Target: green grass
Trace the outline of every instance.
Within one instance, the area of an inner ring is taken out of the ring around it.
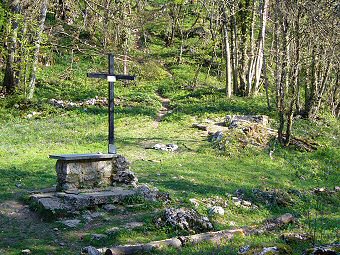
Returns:
[[[289,231],[317,232],[317,243],[329,243],[339,240],[339,194],[316,196],[311,191],[315,188],[324,187],[330,190],[339,185],[340,161],[340,122],[327,116],[316,123],[298,119],[294,125],[294,134],[318,141],[320,148],[313,153],[299,152],[289,148],[276,147],[273,161],[266,150],[246,151],[234,157],[227,156],[213,148],[201,131],[191,128],[192,123],[209,118],[222,118],[227,114],[266,114],[272,118],[274,128],[277,122],[275,112],[266,110],[265,98],[225,98],[222,84],[218,83],[215,77],[209,76],[205,84],[205,74],[200,73],[198,87],[187,89],[185,83],[193,79],[192,75],[196,70],[188,65],[166,67],[156,61],[137,68],[144,75],[152,69],[164,78],[151,80],[152,76],[142,79],[135,85],[116,84],[116,95],[122,102],[116,108],[116,132],[118,152],[128,158],[141,183],[150,183],[161,191],[170,193],[173,199],[172,206],[190,206],[189,198],[203,199],[218,196],[226,197],[240,188],[251,197],[252,189],[265,189],[296,190],[302,193],[302,197],[294,196],[294,203],[286,207],[270,206],[258,201],[259,210],[251,210],[229,206],[224,217],[215,220],[215,224],[218,229],[230,228],[231,220],[238,226],[258,224],[267,218],[290,212],[299,218],[299,224],[290,227]],[[106,96],[106,82],[84,78],[91,61],[84,59],[75,63],[67,79],[62,75],[67,67],[65,59],[59,61],[55,67],[40,72],[36,101],[24,103],[19,97],[0,101],[0,203],[5,205],[25,194],[29,190],[50,187],[55,184],[54,160],[48,159],[48,154],[106,152],[107,130],[107,110],[100,107],[76,108],[67,110],[54,108],[47,103],[50,98],[79,101],[96,96]],[[153,219],[163,207],[158,203],[138,210],[129,210],[125,212],[130,218],[120,218],[119,213],[106,215],[105,226],[96,221],[73,230],[65,229],[56,223],[41,223],[24,227],[14,225],[21,220],[10,214],[0,215],[0,251],[6,254],[18,254],[23,249],[30,248],[33,254],[76,254],[80,247],[89,245],[104,246],[159,240],[177,235],[170,229],[157,229],[153,223]],[[279,237],[284,229],[261,236],[238,238],[217,247],[207,243],[183,248],[179,254],[236,254],[241,246],[249,244],[253,245],[283,243]],[[118,232],[101,241],[90,240],[93,233],[105,233],[110,227],[123,225],[130,220],[145,222],[145,226],[128,231],[121,228]],[[158,96],[159,92],[170,98],[173,110],[157,128],[153,128],[153,122],[161,106]],[[144,149],[156,143],[177,143],[181,149],[177,152],[171,153]],[[106,63],[94,58],[91,71],[103,70]],[[294,254],[300,254],[305,246],[293,245]],[[158,254],[178,254],[177,250],[166,249]],[[35,111],[42,113],[28,120],[26,115]],[[198,212],[207,215],[207,208],[200,206]],[[61,228],[58,235],[52,229],[56,227]],[[65,243],[64,248],[59,242]]]

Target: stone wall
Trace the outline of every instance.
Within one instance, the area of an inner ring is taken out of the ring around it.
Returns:
[[[61,191],[81,189],[103,188],[104,187],[112,186],[119,182],[126,184],[136,184],[137,179],[130,170],[130,163],[126,159],[126,158],[120,155],[117,155],[111,159],[95,158],[97,159],[84,159],[70,160],[58,159],[56,164],[57,180],[57,191]]]

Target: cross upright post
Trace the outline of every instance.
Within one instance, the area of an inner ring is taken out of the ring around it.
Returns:
[[[108,98],[108,113],[109,111],[108,118],[109,125],[108,134],[108,153],[111,154],[116,154],[115,138],[114,134],[115,130],[114,123],[114,82],[117,80],[135,80],[135,76],[125,75],[115,75],[114,70],[114,55],[112,54],[108,54],[108,73],[87,73],[87,77],[92,78],[96,78],[107,79],[109,85]]]

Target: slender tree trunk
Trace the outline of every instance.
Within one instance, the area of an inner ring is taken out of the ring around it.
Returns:
[[[271,106],[269,94],[269,83],[267,73],[267,69],[266,58],[264,54],[263,55],[263,70],[265,82],[265,90],[267,105],[269,111],[271,108]]]
[[[287,57],[288,51],[288,22],[286,18],[287,17],[282,17],[282,14],[280,14],[282,21],[281,27],[282,39],[282,55],[283,57],[281,67],[281,77],[279,87],[279,124],[278,135],[278,139],[281,144],[284,144],[284,140],[283,133],[284,125],[285,119],[284,121],[285,109],[285,95],[286,91],[287,73],[287,69],[288,61]]]
[[[13,15],[10,20],[11,26],[10,35],[9,33],[10,39],[8,44],[7,53],[8,51],[7,57],[4,77],[3,82],[6,94],[13,94],[19,83],[19,82],[16,69],[15,60],[16,62],[17,45],[17,41],[18,29],[19,27],[17,19],[19,18],[17,16],[20,12],[20,1],[18,0],[13,0],[11,4],[10,3],[12,13]]]
[[[262,7],[261,20],[261,27],[259,43],[258,48],[258,52],[256,60],[255,75],[255,81],[253,94],[256,96],[259,90],[260,78],[263,64],[264,60],[264,45],[265,41],[266,25],[268,10],[268,4],[269,0],[264,0]]]
[[[238,47],[237,32],[237,28],[235,15],[235,8],[234,3],[231,8],[232,12],[231,19],[231,29],[232,41],[231,45],[232,55],[232,63],[233,83],[233,88],[234,94],[238,94],[239,92],[238,73]]]
[[[222,1],[222,7],[223,21],[224,41],[225,58],[226,66],[226,93],[227,97],[231,97],[232,93],[232,81],[231,68],[231,64],[230,60],[231,58],[229,41],[228,34],[227,26],[228,22],[227,17],[225,5],[224,1]]]
[[[38,61],[39,54],[41,42],[42,33],[43,33],[46,16],[48,5],[48,0],[43,0],[41,6],[39,21],[38,20],[39,26],[35,43],[35,47],[33,59],[32,68],[31,78],[29,88],[29,93],[28,97],[29,99],[33,98],[35,88],[36,80],[36,76]]]
[[[252,85],[253,85],[253,81],[255,66],[255,58],[254,54],[255,50],[255,41],[254,37],[255,23],[255,1],[253,0],[252,3],[252,12],[251,17],[252,23],[251,21],[250,42],[250,53],[248,61],[248,68],[247,75],[248,79],[247,82],[246,95],[249,96],[251,95],[253,90]]]

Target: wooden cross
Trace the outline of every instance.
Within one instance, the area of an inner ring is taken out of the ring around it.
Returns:
[[[135,80],[135,76],[125,75],[118,75],[114,74],[114,55],[112,54],[108,54],[108,63],[109,67],[108,69],[108,73],[87,73],[87,77],[91,78],[95,78],[106,79],[109,83],[109,97],[108,106],[109,116],[108,121],[109,119],[108,142],[108,153],[111,154],[116,154],[116,148],[114,142],[115,142],[114,131],[114,82],[118,80]]]

